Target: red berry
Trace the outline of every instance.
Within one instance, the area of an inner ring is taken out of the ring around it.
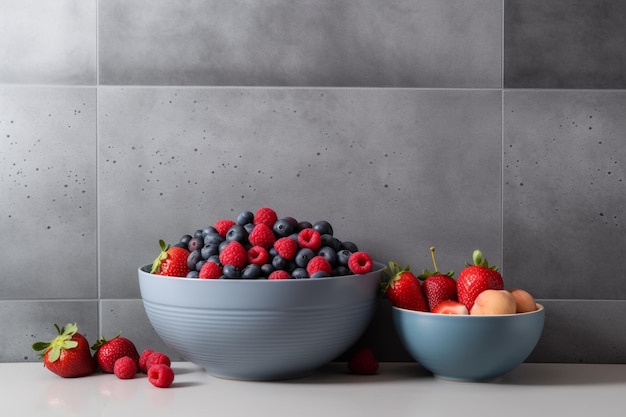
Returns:
[[[126,338],[118,336],[110,340],[107,340],[103,337],[96,342],[91,349],[96,351],[94,356],[101,370],[106,373],[114,373],[114,363],[120,358],[126,356],[130,357],[138,363],[140,356],[133,342]]]
[[[348,266],[350,270],[353,274],[365,274],[370,272],[373,268],[373,262],[371,258],[368,253],[360,251],[362,252],[355,252],[351,254],[348,260]]]
[[[249,243],[254,246],[259,246],[263,247],[267,249],[272,247],[276,239],[271,227],[270,227],[262,223],[261,224],[255,225],[248,237]]]
[[[377,361],[371,348],[365,347],[357,351],[347,363],[347,367],[349,371],[354,374],[365,375],[371,375],[376,373],[378,369],[379,365],[378,361]]]
[[[275,242],[273,246],[276,251],[278,255],[285,259],[290,260],[294,258],[298,250],[298,243],[293,239],[289,237],[282,237]]]
[[[298,243],[301,248],[308,248],[314,251],[316,251],[321,247],[322,241],[320,233],[316,230],[311,228],[307,228],[302,230],[298,233]]]
[[[257,265],[261,266],[267,263],[269,259],[269,253],[264,247],[260,246],[254,246],[249,249],[247,253],[248,259],[248,263]]]
[[[211,261],[207,261],[209,262],[204,263],[201,269],[198,274],[198,279],[219,279],[222,275],[222,270],[220,266],[216,263]]]
[[[187,263],[187,259],[189,255],[189,250],[179,247],[170,247],[170,245],[166,245],[164,241],[160,240],[159,242],[161,250],[159,255],[152,264],[151,273],[160,275],[176,277],[184,277],[188,274],[189,270]]]
[[[218,232],[220,236],[225,237],[227,232],[229,228],[236,224],[235,220],[229,219],[220,219],[215,222],[214,227]]]
[[[241,243],[237,241],[230,241],[219,254],[219,259],[222,265],[232,265],[238,269],[241,269],[246,266],[247,262],[247,251]]]
[[[154,352],[150,355],[149,355],[146,361],[146,369],[148,370],[153,366],[158,364],[162,364],[167,366],[171,366],[171,361],[169,357],[163,353],[159,352]]]
[[[258,209],[254,215],[254,219],[253,221],[254,225],[263,224],[267,225],[271,229],[275,223],[278,219],[277,213],[272,209],[268,207],[263,207]]]
[[[113,373],[120,379],[132,379],[137,372],[137,363],[132,357],[125,356],[116,360],[114,364],[114,368]]]
[[[290,279],[291,277],[290,275],[287,271],[283,270],[276,270],[272,272],[271,272],[269,276],[268,275],[268,280],[277,280]]]
[[[332,267],[326,258],[320,255],[318,255],[311,258],[306,267],[307,272],[310,276],[319,271],[322,271],[330,275],[332,272]]]
[[[168,366],[164,364],[157,364],[149,368],[148,373],[148,378],[150,383],[159,388],[167,388],[173,383],[174,379],[174,373],[172,369]]]
[[[150,349],[145,349],[141,354],[138,362],[139,370],[144,373],[147,373],[147,369],[146,363],[149,356],[154,353],[154,351]]]

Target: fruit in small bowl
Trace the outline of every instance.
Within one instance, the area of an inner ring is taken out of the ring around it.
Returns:
[[[373,316],[383,268],[383,264],[376,264],[372,271],[365,274],[303,279],[265,280],[243,280],[178,278],[150,274],[150,264],[138,269],[140,290],[146,313],[154,329],[167,346],[187,360],[201,367],[214,376],[242,380],[280,380],[303,376],[331,361],[348,349],[362,334]]]
[[[430,371],[436,376],[445,379],[464,381],[481,381],[495,379],[512,370],[526,360],[537,344],[543,331],[545,311],[541,304],[537,304],[537,310],[525,313],[486,315],[472,315],[440,314],[408,310],[392,306],[392,318],[397,333],[404,347],[419,364]]]

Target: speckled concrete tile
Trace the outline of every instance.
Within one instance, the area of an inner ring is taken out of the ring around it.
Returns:
[[[97,296],[96,244],[96,88],[18,87],[0,87],[0,138],[2,145],[0,156],[0,214],[1,223],[0,248],[4,259],[1,278],[0,299],[16,299],[93,298]]]
[[[504,84],[506,88],[545,88],[626,89],[626,2],[621,1],[601,0],[573,1],[567,0],[506,0],[504,8]]]
[[[151,325],[147,316],[141,300],[102,300],[100,303],[100,323],[101,335],[108,339],[112,338],[119,334],[131,340],[137,348],[140,355],[145,348],[164,353],[168,355],[172,361],[184,359],[169,349],[159,337]]]
[[[0,362],[20,362],[24,361],[35,362],[39,361],[38,352],[32,349],[32,344],[36,342],[45,342],[54,339],[57,334],[54,324],[62,327],[69,323],[76,323],[81,333],[91,342],[95,342],[98,337],[98,320],[97,301],[50,301],[38,300],[36,301],[0,301],[0,315],[3,319],[3,343],[0,352]]]
[[[99,187],[101,295],[108,299],[138,296],[137,267],[150,263],[158,254],[158,238],[173,243],[183,235],[212,224],[221,217],[234,218],[242,211],[270,205],[281,215],[312,221],[326,219],[334,225],[336,235],[343,240],[353,240],[384,263],[393,259],[421,270],[432,265],[428,248],[437,245],[441,268],[458,269],[477,246],[496,264],[501,258],[500,185],[501,175],[500,117],[501,97],[499,91],[366,89],[126,88],[110,87],[99,91]]]
[[[33,0],[3,0],[0,4],[0,84],[39,84],[72,85],[94,85],[96,81],[96,0],[57,0],[52,2]]]
[[[454,0],[442,2],[437,0],[390,0],[383,2],[372,0],[355,2],[274,0],[261,2],[204,0],[191,2],[181,8],[179,3],[161,0],[126,1],[118,0],[99,0],[98,5],[100,83],[128,85],[309,86],[475,87],[498,88],[501,84],[502,2],[498,0]]]
[[[622,262],[626,245],[626,151],[623,133],[626,129],[626,93],[602,91],[506,91],[505,95],[504,116],[504,182],[503,187],[504,215],[504,264],[508,277],[515,286],[527,287],[543,298],[622,299],[626,296]]]

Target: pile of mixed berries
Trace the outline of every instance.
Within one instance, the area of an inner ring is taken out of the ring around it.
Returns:
[[[109,340],[102,337],[90,347],[88,342],[84,335],[78,332],[78,328],[76,324],[69,323],[61,329],[55,324],[58,335],[49,342],[37,342],[32,346],[35,351],[44,351],[40,355],[46,368],[52,372],[64,378],[71,378],[87,376],[92,374],[99,370],[103,373],[113,374],[120,379],[132,379],[140,372],[146,374],[150,383],[159,388],[167,388],[173,383],[174,377],[170,358],[164,353],[146,349],[140,354],[132,341],[119,335]],[[94,351],[93,356],[90,350]]]
[[[256,212],[248,211],[241,212],[235,219],[219,219],[212,225],[183,236],[172,247],[160,240],[161,252],[152,265],[151,273],[166,276],[205,279],[266,279],[270,280],[315,278],[369,273],[375,265],[367,252],[360,251],[355,243],[335,237],[332,225],[324,220],[313,222],[299,221],[292,217],[279,217],[274,209],[262,206]]]

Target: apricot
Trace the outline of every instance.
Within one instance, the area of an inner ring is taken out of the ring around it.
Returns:
[[[516,314],[516,303],[512,294],[506,290],[501,290],[487,289],[480,293],[476,299],[470,311],[470,315],[491,315],[512,314]]]
[[[522,313],[529,312],[537,310],[536,302],[533,296],[528,292],[522,289],[517,288],[509,290],[515,300],[516,304],[516,313]]]

